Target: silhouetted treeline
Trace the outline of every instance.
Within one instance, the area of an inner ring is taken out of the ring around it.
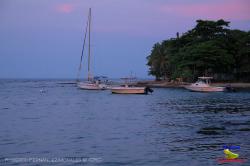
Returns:
[[[147,57],[149,69],[149,74],[154,76],[158,79],[169,79],[173,80],[177,78],[181,78],[186,81],[194,81],[199,76],[213,76],[218,81],[237,81],[250,82],[250,31],[247,32],[239,30],[232,30],[228,29],[230,23],[223,20],[214,21],[200,20],[196,20],[197,24],[194,28],[183,34],[180,36],[178,32],[175,38],[168,39],[154,45],[150,55]]]

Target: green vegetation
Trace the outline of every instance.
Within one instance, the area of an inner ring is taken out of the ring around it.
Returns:
[[[223,20],[213,21],[201,20],[197,20],[197,25],[191,30],[185,33],[181,37],[177,32],[177,37],[162,41],[161,43],[156,43],[153,47],[151,54],[147,57],[149,69],[149,74],[155,76],[157,80],[174,80],[177,78],[181,78],[186,81],[194,81],[199,76],[213,76],[218,81],[241,81],[245,82],[250,81],[250,31],[247,32],[239,30],[232,30],[228,29],[230,23]]]

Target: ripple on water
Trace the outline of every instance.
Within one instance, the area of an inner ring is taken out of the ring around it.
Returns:
[[[224,127],[208,126],[210,127],[204,127],[197,131],[198,134],[209,135],[229,135],[233,133],[231,132]]]

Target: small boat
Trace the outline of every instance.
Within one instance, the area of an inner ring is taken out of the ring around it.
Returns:
[[[94,77],[91,76],[90,67],[90,57],[91,53],[90,40],[91,20],[91,9],[90,7],[89,12],[88,19],[85,33],[84,37],[84,41],[83,44],[81,57],[80,62],[77,78],[77,87],[81,89],[88,90],[102,90],[106,89],[107,86],[103,83],[101,83],[101,82],[98,78]],[[88,77],[87,81],[83,82],[80,82],[79,79],[80,73],[82,66],[83,55],[84,51],[85,45],[87,34],[88,32]]]
[[[111,92],[115,94],[147,94],[146,87],[131,87],[127,86],[123,87],[122,86],[118,87],[115,87],[111,88]]]
[[[188,86],[185,86],[185,88],[191,91],[202,92],[222,92],[226,90],[226,88],[224,87],[212,86],[210,85],[212,77],[198,77],[198,81]]]
[[[154,91],[151,88],[147,87],[137,87],[130,85],[126,82],[125,85],[116,87],[111,87],[110,89],[113,94],[148,94],[148,92],[152,93]],[[131,78],[121,78],[127,80],[131,80]]]

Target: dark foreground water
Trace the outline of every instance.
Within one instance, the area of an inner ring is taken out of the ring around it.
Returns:
[[[241,148],[233,151],[248,161],[241,163],[227,163],[224,165],[250,165],[250,93],[244,91],[233,93],[196,93],[187,91],[183,89],[156,89],[152,95],[114,95],[107,91],[86,91],[77,89],[74,84],[60,84],[65,81],[55,80],[46,81],[12,80],[0,80],[0,165],[98,165],[113,166],[126,165],[130,166],[145,165],[152,166],[157,165],[218,165],[218,158],[224,158],[223,145],[237,145]]]

